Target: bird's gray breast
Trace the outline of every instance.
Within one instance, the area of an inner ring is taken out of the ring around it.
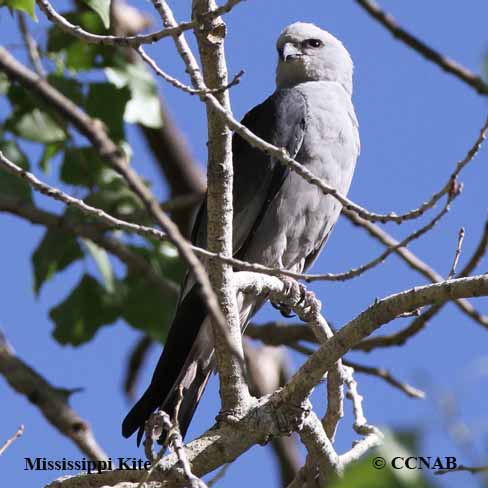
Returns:
[[[307,182],[296,173],[290,172],[278,193],[267,210],[244,257],[248,260],[271,266],[278,266],[301,271],[310,262],[305,263],[306,258],[314,254],[323,244],[340,214],[341,206],[335,198],[323,194],[321,190]],[[309,82],[298,85],[293,89],[299,90],[306,100],[307,110],[303,140],[296,159],[314,174],[344,195],[348,192],[359,150],[358,124],[350,98],[339,84],[331,82]]]

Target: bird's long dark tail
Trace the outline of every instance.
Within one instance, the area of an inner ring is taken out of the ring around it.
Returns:
[[[179,401],[178,421],[180,430],[184,437],[212,370],[212,362],[213,348],[211,338],[199,333],[207,315],[207,310],[198,286],[194,286],[181,302],[167,338],[164,350],[159,360],[149,387],[140,399],[128,413],[122,424],[122,433],[124,437],[129,437],[138,429],[138,445],[143,437],[145,420],[159,407],[173,418],[176,406]],[[179,389],[180,385],[183,397],[179,399]],[[165,442],[163,437],[159,442]]]

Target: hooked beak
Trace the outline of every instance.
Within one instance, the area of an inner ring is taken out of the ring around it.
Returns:
[[[299,58],[302,54],[293,43],[285,43],[283,47],[282,55],[282,59],[286,62]]]

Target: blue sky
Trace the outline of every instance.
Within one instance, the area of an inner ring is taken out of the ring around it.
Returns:
[[[231,91],[233,111],[239,117],[274,91],[275,39],[285,25],[298,20],[315,22],[340,38],[351,53],[356,66],[354,101],[360,123],[362,150],[350,194],[352,199],[371,210],[401,212],[415,207],[443,185],[458,159],[462,158],[478,134],[488,111],[487,100],[392,38],[351,0],[271,0],[245,2],[227,17],[229,33],[226,45],[230,72],[246,71],[241,83]],[[376,379],[358,375],[360,391],[365,396],[365,412],[370,422],[393,429],[421,428],[425,431],[419,455],[455,456],[466,465],[486,461],[488,454],[488,399],[485,393],[488,382],[488,332],[461,314],[453,305],[445,307],[428,328],[402,348],[350,355],[359,362],[390,368],[398,377],[428,391],[424,401],[410,399]],[[129,406],[121,391],[127,353],[139,334],[121,322],[102,329],[91,343],[78,348],[63,347],[52,341],[48,309],[62,299],[77,280],[81,270],[93,268],[86,262],[74,265],[47,284],[38,299],[34,299],[30,257],[44,231],[3,213],[0,217],[0,287],[2,291],[0,326],[20,357],[56,386],[85,389],[72,397],[72,406],[92,425],[97,439],[111,456],[142,456],[133,439],[127,441],[120,436],[120,423]],[[459,2],[384,1],[380,4],[416,35],[477,73],[482,70],[483,56],[488,49],[488,4],[483,0],[473,0],[460,8]],[[6,485],[20,481],[25,488],[37,487],[64,473],[23,472],[23,457],[81,458],[76,448],[47,424],[35,408],[0,379],[0,440],[8,438],[23,422],[26,432],[2,457],[2,477]],[[429,236],[413,244],[412,249],[442,275],[448,275],[460,226],[466,229],[461,266],[477,244],[487,213],[488,148],[484,147],[461,177],[465,189],[447,216]],[[393,256],[384,264],[356,280],[343,283],[314,283],[311,287],[322,300],[327,316],[337,327],[351,319],[375,299],[426,281]],[[341,220],[313,271],[334,272],[346,270],[376,256],[382,249],[345,220]],[[206,156],[205,111],[199,100],[160,83],[160,89],[178,125],[186,135],[195,158],[203,164]],[[220,486],[274,485],[277,477],[268,448],[255,447],[231,466]],[[473,438],[475,457],[457,447],[449,435],[438,400],[455,397],[461,418]],[[135,128],[128,129],[135,156],[133,162],[138,171],[155,182],[155,192],[163,199],[166,191],[160,183],[150,155]],[[216,382],[212,381],[190,430],[189,439],[211,425],[218,409]],[[165,69],[183,79],[185,73],[169,39],[148,49]],[[3,8],[0,12],[0,43],[13,46],[12,53],[25,61],[26,55],[14,45],[19,43],[15,23]],[[455,474],[438,480],[441,487],[479,486],[470,474]],[[338,448],[347,450],[352,440],[350,406],[338,432]],[[392,223],[386,227],[394,236],[405,236],[419,222],[398,227]],[[188,1],[173,2],[179,20],[189,18]],[[148,381],[159,352],[154,348],[144,372],[143,384]],[[400,319],[382,328],[380,334],[399,329],[409,319]],[[323,409],[324,388],[318,388],[313,400],[319,412]],[[259,320],[280,318],[269,306],[259,313]],[[31,29],[41,41],[45,21],[39,12],[40,22]],[[473,302],[488,315],[486,298]],[[26,147],[32,159],[39,153],[35,146]],[[6,106],[0,102],[0,118],[6,117]],[[296,366],[305,359],[294,353],[293,361]],[[54,208],[43,198],[38,198],[38,204]],[[149,2],[133,2],[150,11]],[[66,3],[58,1],[53,3],[62,10]],[[486,260],[479,271],[486,271]]]

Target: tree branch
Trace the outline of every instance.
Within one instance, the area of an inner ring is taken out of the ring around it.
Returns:
[[[29,401],[37,407],[48,422],[56,428],[59,432],[73,441],[84,454],[92,460],[101,461],[107,460],[107,456],[95,439],[88,423],[79,416],[68,404],[68,399],[71,391],[55,388],[19,358],[7,342],[4,336],[0,332],[0,372],[15,391],[26,396]]]
[[[195,255],[189,242],[184,239],[177,227],[163,211],[149,189],[144,182],[128,163],[125,153],[111,140],[100,122],[91,118],[70,100],[41,78],[14,59],[5,49],[0,48],[0,65],[9,77],[19,81],[22,85],[32,90],[49,102],[75,126],[93,145],[102,158],[118,173],[122,176],[130,188],[142,201],[150,214],[167,234],[169,239],[174,243],[180,255],[188,264],[202,288],[202,294],[208,307],[210,315],[223,329],[224,319],[205,270],[202,264]]]
[[[15,434],[11,437],[1,446],[0,447],[0,456],[24,433],[24,425],[20,425],[18,429]]]
[[[232,281],[232,267],[220,262],[210,261],[208,265],[210,279],[218,296],[218,300],[226,320],[226,327],[222,328],[219,324],[213,324],[215,352],[220,382],[220,389],[223,411],[230,413],[238,410],[242,413],[248,407],[250,397],[243,370],[244,361],[238,308]],[[209,136],[207,182],[208,245],[209,251],[226,257],[232,257],[232,176],[233,172],[232,159],[231,133],[218,117],[209,109],[207,115]],[[223,49],[223,40],[217,36],[211,43],[208,38],[215,25],[223,25],[221,19],[215,18],[211,24],[205,24],[197,37],[204,68],[204,81],[196,60],[183,34],[173,37],[176,47],[185,64],[195,89],[202,90],[206,89],[206,83],[213,88],[221,88],[227,84],[227,72]],[[171,9],[164,0],[151,0],[160,14],[166,27],[173,27],[177,25]],[[202,16],[209,12],[215,4],[204,1],[193,5],[193,17]],[[223,91],[218,96],[222,104],[229,110],[230,103],[227,91]]]
[[[473,277],[456,279],[414,288],[392,295],[375,303],[348,323],[326,342],[304,363],[283,388],[269,397],[263,398],[241,419],[234,424],[222,423],[188,444],[185,449],[194,474],[200,477],[222,465],[232,461],[256,443],[262,443],[269,439],[269,435],[287,435],[290,429],[298,431],[302,427],[306,409],[302,408],[303,402],[315,385],[321,381],[326,371],[333,367],[335,362],[356,344],[378,328],[405,312],[430,304],[449,299],[455,299],[463,297],[488,296],[488,274]],[[249,276],[249,273],[235,273],[236,284],[243,292],[260,293],[277,293],[282,301],[286,301],[297,313],[299,309],[295,297],[290,297],[283,282],[273,277],[262,275]],[[138,482],[140,475],[138,471],[119,471],[68,478],[51,484],[50,488],[71,488],[83,486],[91,488],[104,485],[112,486],[117,482]],[[173,454],[163,458],[154,476],[153,481],[164,479],[169,482],[172,478],[168,473],[178,460]],[[375,437],[368,435],[348,457],[356,456],[372,443]]]
[[[343,365],[350,367],[356,372],[374,376],[382,379],[394,387],[405,393],[407,395],[412,398],[416,398],[421,399],[425,398],[425,393],[422,391],[414,387],[395,378],[387,369],[363,365],[356,362],[351,361],[347,359],[343,359]]]
[[[335,335],[319,348],[297,372],[283,389],[280,396],[287,401],[298,401],[306,397],[316,383],[317,384],[336,359],[341,357],[361,340],[383,325],[391,321],[403,313],[411,311],[427,305],[460,298],[484,296],[488,295],[488,274],[465,278],[461,278],[413,288],[377,301],[362,313],[339,330]],[[262,277],[267,279],[271,277]]]
[[[297,161],[289,156],[286,149],[275,146],[262,139],[236,120],[230,111],[225,108],[203,83],[199,83],[196,87],[200,92],[200,99],[222,117],[228,127],[237,133],[252,146],[275,158],[302,177],[309,183],[320,189],[324,195],[330,195],[340,202],[344,209],[350,210],[356,213],[361,217],[371,222],[392,222],[401,223],[408,220],[416,219],[435,206],[441,197],[452,192],[456,184],[456,178],[462,170],[476,155],[485,139],[488,128],[488,117],[481,130],[478,137],[464,158],[458,162],[454,171],[445,185],[417,208],[399,215],[393,212],[386,214],[382,214],[371,212],[353,202],[336,190],[328,185],[325,181],[317,177]],[[200,77],[200,72],[197,65],[193,64],[191,60],[186,53],[180,51],[191,77]],[[159,74],[154,62],[149,62],[150,66]],[[181,83],[180,89],[185,86]]]
[[[437,65],[445,71],[453,75],[476,90],[480,95],[488,95],[488,86],[481,77],[471,72],[466,68],[455,61],[441,54],[407,31],[400,26],[391,15],[381,10],[377,4],[369,0],[356,0],[356,3],[362,7],[368,14],[386,28],[394,37],[408,46],[430,61]]]
[[[138,275],[142,276],[159,289],[163,296],[177,297],[179,292],[179,285],[168,279],[164,279],[156,273],[150,264],[140,255],[132,251],[117,238],[105,234],[105,229],[95,224],[88,224],[76,222],[64,217],[42,210],[31,204],[0,195],[0,212],[7,212],[18,216],[34,224],[62,231],[68,234],[89,239],[118,258],[126,265],[129,270]]]
[[[89,43],[122,47],[126,46],[137,47],[143,44],[155,43],[163,38],[180,34],[187,30],[196,29],[200,28],[202,22],[212,19],[230,11],[234,6],[244,0],[229,0],[223,5],[213,12],[209,13],[208,18],[199,18],[193,21],[182,23],[176,27],[163,29],[149,34],[139,35],[120,36],[108,35],[99,35],[88,32],[77,25],[73,24],[55,10],[48,0],[36,0],[36,3],[50,21],[57,25],[63,31]]]

